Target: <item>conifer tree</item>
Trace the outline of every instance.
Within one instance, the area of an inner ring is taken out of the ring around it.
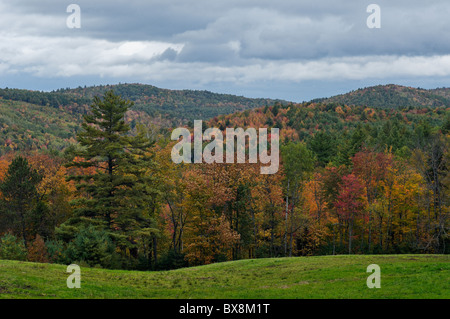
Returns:
[[[80,196],[72,203],[75,207],[74,216],[59,228],[58,232],[61,237],[67,240],[73,238],[80,228],[89,224],[95,225],[100,229],[106,230],[119,246],[128,248],[131,255],[135,255],[136,247],[135,236],[142,235],[143,230],[151,233],[155,233],[153,216],[156,210],[156,199],[157,193],[154,170],[156,169],[150,149],[154,142],[149,139],[142,128],[135,137],[130,134],[130,127],[125,121],[125,114],[133,103],[123,99],[112,91],[107,91],[102,99],[95,97],[92,105],[90,114],[84,116],[83,131],[78,134],[77,138],[81,148],[73,152],[74,160],[67,164],[68,167],[80,168],[83,173],[70,175],[69,180],[77,181],[77,187]]]
[[[41,181],[42,177],[37,171],[30,166],[26,158],[19,156],[17,156],[10,164],[4,180],[0,185],[0,190],[3,196],[3,203],[5,206],[5,211],[2,213],[8,215],[6,219],[8,224],[15,230],[15,233],[20,234],[23,238],[25,245],[27,245],[28,236],[27,231],[32,212],[38,198],[37,184]]]

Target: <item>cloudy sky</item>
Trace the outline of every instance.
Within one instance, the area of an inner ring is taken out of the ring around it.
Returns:
[[[124,83],[144,83],[172,89],[197,89],[255,97],[279,98],[298,102],[332,95],[371,85],[392,83],[427,88],[450,86],[450,0],[420,0],[170,0],[98,0],[94,1],[76,0],[0,0],[0,87],[9,87],[44,90],[89,85]],[[69,4],[77,4],[81,10],[80,28],[68,28],[67,21],[72,12],[66,12]],[[369,28],[367,6],[377,4],[381,10],[380,20],[381,28]]]

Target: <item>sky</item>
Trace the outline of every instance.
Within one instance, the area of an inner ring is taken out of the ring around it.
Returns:
[[[0,0],[0,87],[6,87],[49,91],[60,88],[121,83],[142,83],[170,89],[194,89],[254,97],[283,99],[298,102],[339,94],[367,86],[390,83],[423,88],[450,87],[450,1],[422,0],[229,0],[98,0],[94,1],[76,0]],[[379,10],[367,12],[370,4],[376,4]],[[76,4],[81,11],[72,11],[71,4]]]

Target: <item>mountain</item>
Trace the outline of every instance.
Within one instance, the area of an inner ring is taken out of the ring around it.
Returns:
[[[381,108],[395,109],[405,107],[450,107],[450,88],[445,88],[428,90],[419,88],[415,88],[391,84],[387,85],[379,85],[360,89],[344,94],[338,95],[328,98],[315,99],[311,102],[334,103],[345,105],[350,105],[367,106]]]

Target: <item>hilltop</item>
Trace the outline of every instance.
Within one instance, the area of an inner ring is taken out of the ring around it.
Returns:
[[[273,104],[276,102],[287,103],[286,101],[260,98],[249,98],[228,94],[221,94],[203,90],[178,90],[162,89],[151,85],[137,84],[120,84],[116,85],[95,86],[82,88],[60,90],[56,92],[66,94],[70,94],[78,97],[91,99],[95,96],[101,96],[108,90],[113,90],[123,98],[134,102],[133,110],[142,111],[153,117],[161,117],[172,121],[173,127],[197,119],[208,119],[221,114],[229,114],[234,112]]]
[[[315,99],[311,102],[336,103],[344,105],[348,105],[365,106],[383,108],[393,108],[395,109],[405,107],[441,107],[443,106],[450,107],[450,88],[444,88],[428,90],[420,88],[415,88],[391,84],[387,85],[379,85],[360,89],[343,94],[334,96],[329,98]]]
[[[84,113],[93,100],[94,96],[101,96],[108,90],[114,90],[116,94],[134,102],[133,111],[141,112],[155,119],[159,118],[159,123],[171,126],[176,126],[197,119],[207,119],[222,114],[227,114],[248,109],[272,104],[276,102],[287,103],[286,101],[260,98],[255,99],[227,94],[220,94],[207,91],[162,89],[151,85],[139,84],[120,84],[116,85],[107,85],[61,89],[50,92],[45,92],[15,89],[0,89],[0,97],[5,100],[19,101],[41,106],[47,106],[64,110],[69,112]]]

